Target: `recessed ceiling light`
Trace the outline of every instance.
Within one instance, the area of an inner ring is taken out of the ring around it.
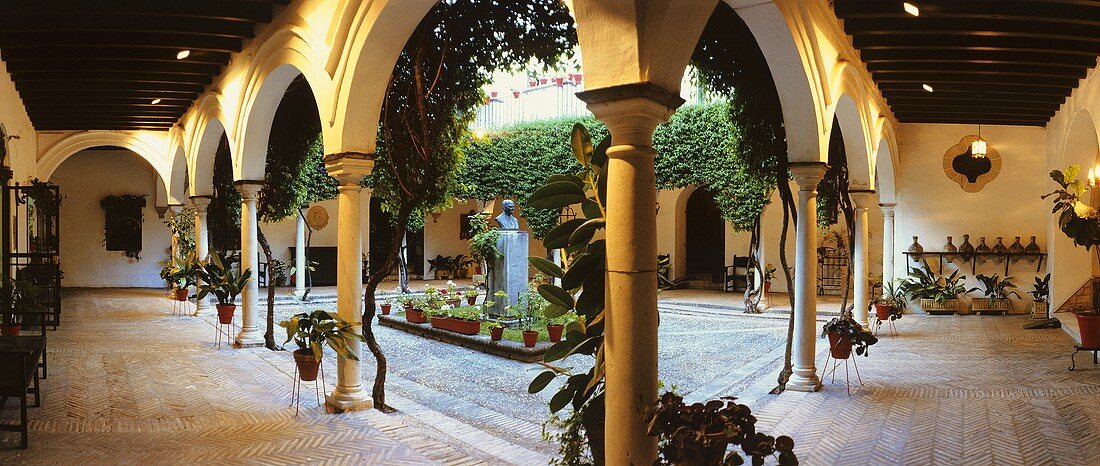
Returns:
[[[905,12],[913,16],[919,16],[919,8],[913,4],[908,2],[904,2],[903,7]]]
[[[190,55],[191,51],[189,50],[183,50],[179,52],[178,52],[176,56],[176,58],[181,60],[186,58]]]
[[[156,105],[160,103],[161,101],[161,99],[159,98],[154,98],[151,103],[152,105]]]
[[[922,87],[924,90],[930,93],[935,91],[934,90],[933,87],[927,84],[923,84]]]

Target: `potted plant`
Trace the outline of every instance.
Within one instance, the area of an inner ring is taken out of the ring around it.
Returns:
[[[4,306],[10,306],[10,310],[0,314],[0,335],[7,336],[19,336],[24,321],[24,316],[33,312],[42,312],[45,308],[39,299],[42,289],[29,280],[10,280],[3,287]]]
[[[430,312],[432,308],[429,304],[429,300],[423,298],[413,300],[410,308],[406,308],[406,320],[411,323],[427,323],[428,319],[425,313],[426,311]]]
[[[799,463],[793,451],[794,440],[786,436],[772,437],[756,431],[756,420],[749,407],[736,403],[732,396],[686,406],[681,396],[667,391],[654,405],[646,410],[647,434],[658,438],[659,458],[655,464],[684,466],[729,465],[747,464],[745,460],[737,451],[726,451],[730,445],[739,445],[744,455],[750,457],[752,465],[763,465],[767,457],[773,456],[779,466],[795,466]]]
[[[769,263],[765,266],[764,271],[763,284],[764,282],[764,293],[769,295],[772,282],[776,276],[776,270],[775,266]]]
[[[475,305],[479,292],[476,287],[471,287],[464,292],[464,297],[466,298],[468,305]]]
[[[873,301],[876,313],[876,318],[880,321],[896,320],[902,318],[902,312],[906,305],[906,298],[904,292],[893,282],[889,282],[884,285],[882,295]]]
[[[925,312],[932,315],[953,314],[960,312],[958,296],[978,289],[976,288],[967,289],[961,282],[967,278],[957,270],[947,277],[937,276],[925,260],[920,267],[913,270],[908,277],[903,279],[900,288],[906,298],[919,300],[920,307]]]
[[[502,339],[505,326],[503,323],[497,322],[489,322],[488,325],[490,332],[491,341],[499,341]]]
[[[1058,214],[1058,224],[1062,232],[1077,245],[1084,246],[1089,253],[1095,247],[1100,246],[1100,236],[1095,233],[1100,230],[1100,217],[1098,217],[1096,208],[1088,205],[1082,201],[1089,187],[1094,187],[1098,184],[1095,176],[1089,176],[1088,184],[1076,178],[1080,173],[1080,166],[1072,165],[1064,171],[1058,170],[1051,171],[1050,176],[1061,188],[1042,196],[1042,200],[1054,196],[1054,207],[1053,212]],[[1088,348],[1100,348],[1100,278],[1093,277],[1092,282],[1092,303],[1091,310],[1076,314],[1080,333],[1081,347]]]
[[[293,315],[290,319],[279,322],[280,326],[286,329],[287,338],[284,344],[293,340],[299,348],[292,352],[302,381],[315,381],[323,355],[323,349],[326,344],[334,350],[338,355],[351,360],[358,360],[357,356],[349,349],[350,340],[365,341],[364,337],[358,332],[354,330],[351,324],[338,318],[323,310],[317,310],[310,313],[301,313]]]
[[[401,307],[407,312],[413,310],[414,305],[418,299],[408,294],[402,294],[392,299],[392,302],[397,304]]]
[[[204,299],[210,294],[214,294],[219,302],[216,306],[219,318],[219,323],[227,325],[232,323],[234,313],[236,308],[235,301],[243,290],[251,276],[251,270],[245,269],[239,274],[233,270],[233,264],[238,261],[237,256],[225,256],[217,251],[210,253],[210,260],[200,266],[200,275],[203,281],[197,299]]]
[[[389,301],[385,300],[382,300],[379,305],[381,312],[382,315],[389,315],[391,311],[392,305]]]
[[[577,315],[572,310],[560,316],[552,318],[547,318],[547,322],[546,326],[548,334],[548,340],[555,343],[561,341],[562,336],[565,326],[570,322],[577,320]]]
[[[475,335],[480,333],[481,329],[482,308],[475,306],[467,306],[453,307],[448,304],[443,306],[440,310],[431,313],[430,318],[432,327],[467,335]]]
[[[270,264],[268,269],[271,271],[271,283],[268,284],[278,287],[285,287],[292,268],[286,263],[277,259],[273,259]]]
[[[1015,291],[1009,289],[1017,287],[1012,282],[1012,277],[1006,277],[1001,279],[997,273],[992,276],[980,274],[975,277],[982,283],[984,297],[989,299],[974,299],[971,304],[972,311],[979,314],[988,312],[992,312],[1004,314],[1011,310],[1011,301],[1008,295],[1015,295],[1018,299],[1021,296]]]
[[[849,359],[854,347],[856,355],[869,356],[869,346],[876,344],[879,340],[872,333],[862,327],[856,320],[849,316],[843,315],[831,320],[824,325],[822,331],[822,337],[828,337],[830,344],[830,353],[834,359]]]
[[[175,296],[178,301],[187,301],[188,297],[188,288],[196,285],[200,270],[201,265],[193,255],[185,258],[180,258],[176,260],[175,265],[171,266],[167,279],[175,290]]]
[[[1032,291],[1028,292],[1032,297],[1033,300],[1031,313],[1031,317],[1036,318],[1046,318],[1048,311],[1049,287],[1051,274],[1049,273],[1043,278],[1035,277]]]

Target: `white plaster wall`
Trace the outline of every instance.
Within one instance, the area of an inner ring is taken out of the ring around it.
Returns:
[[[63,286],[70,287],[161,287],[165,284],[159,277],[160,266],[157,262],[167,258],[170,241],[170,233],[157,216],[153,202],[157,176],[149,164],[132,152],[118,151],[86,150],[78,153],[66,160],[55,172],[50,181],[59,185],[63,201],[60,213],[60,259],[64,277]],[[143,214],[141,260],[128,259],[122,251],[107,251],[104,246],[104,213],[100,203],[101,199],[110,194],[149,194]]]
[[[438,255],[453,256],[458,254],[471,255],[468,245],[468,240],[460,238],[460,215],[474,211],[480,210],[475,200],[464,201],[456,201],[452,208],[440,213],[438,218],[429,217],[425,219],[424,242],[424,269],[426,276],[432,277],[428,272],[430,265],[427,261],[434,258]],[[546,251],[541,241],[529,235],[529,255],[542,257],[546,257]],[[526,220],[523,216],[522,209],[517,209],[517,213],[520,223],[520,228],[530,233]],[[499,200],[493,203],[493,217],[502,213]]]
[[[291,217],[277,223],[263,223],[261,227],[271,246],[274,258],[293,265],[293,257],[288,250],[295,245],[296,231],[296,217]],[[337,224],[338,204],[336,199],[316,203],[310,206],[319,206],[327,210],[329,217],[329,224],[321,230],[314,231],[310,243],[310,247],[335,247],[337,243]],[[366,217],[360,217],[364,220],[362,232],[366,233]],[[361,204],[369,204],[365,195],[361,198]],[[369,244],[364,239],[364,245]],[[367,246],[364,246],[364,254]],[[263,256],[261,251],[261,261]]]
[[[969,234],[971,243],[978,246],[979,237],[986,236],[986,245],[994,247],[997,235],[1003,237],[1006,246],[1010,245],[1015,236],[1021,236],[1024,246],[1032,234],[1043,251],[1047,250],[1049,203],[1039,197],[1051,190],[1044,153],[1046,138],[1045,129],[1038,127],[983,126],[982,135],[1002,157],[1001,173],[978,193],[967,193],[943,174],[942,159],[947,149],[956,144],[965,136],[975,134],[977,128],[971,125],[903,124],[900,129],[899,146],[902,175],[897,185],[895,272],[898,277],[906,276],[906,256],[900,254],[910,246],[914,235],[926,251],[941,251],[948,235],[953,236],[956,246],[962,243],[962,234]],[[1021,262],[1011,266],[1010,273],[1025,299],[1036,274],[1035,265]],[[991,263],[978,264],[977,273],[1004,275],[1004,265]],[[960,273],[968,276],[967,286],[979,286],[968,263]],[[945,275],[958,267],[957,263],[943,266]],[[1018,309],[1022,300],[1014,299]]]

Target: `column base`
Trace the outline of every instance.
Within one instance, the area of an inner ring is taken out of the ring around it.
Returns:
[[[804,392],[817,392],[822,388],[822,384],[815,372],[811,370],[808,375],[801,373],[803,371],[796,369],[795,372],[791,376],[786,386],[788,390]]]
[[[198,316],[215,315],[214,311],[215,307],[209,303],[210,302],[204,299],[196,302],[195,311],[193,316]]]
[[[293,290],[292,294],[296,297],[301,298],[306,294],[306,289],[302,288],[304,289],[297,289]]]
[[[242,348],[263,346],[265,344],[263,334],[256,330],[249,329],[249,331],[243,330],[236,336],[233,346],[237,348]]]
[[[341,387],[337,387],[332,394],[326,395],[326,410],[331,413],[339,413],[351,411],[359,411],[373,409],[373,401],[369,394],[360,386],[355,392],[344,391]]]

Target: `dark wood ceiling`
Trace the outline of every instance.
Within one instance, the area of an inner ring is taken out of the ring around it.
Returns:
[[[920,9],[918,18],[906,13],[900,0],[833,0],[834,9],[899,121],[904,122],[1030,125],[1044,126],[1089,70],[1096,65],[1100,49],[1100,0],[909,0]],[[932,86],[934,93],[922,89],[923,83]]]
[[[37,130],[101,129],[112,130],[137,129],[166,129],[172,126],[229,61],[230,54],[240,51],[246,40],[252,38],[257,25],[271,21],[275,6],[288,4],[290,0],[13,0],[0,7],[0,53]],[[190,50],[190,56],[181,60],[175,56],[182,50]]]

